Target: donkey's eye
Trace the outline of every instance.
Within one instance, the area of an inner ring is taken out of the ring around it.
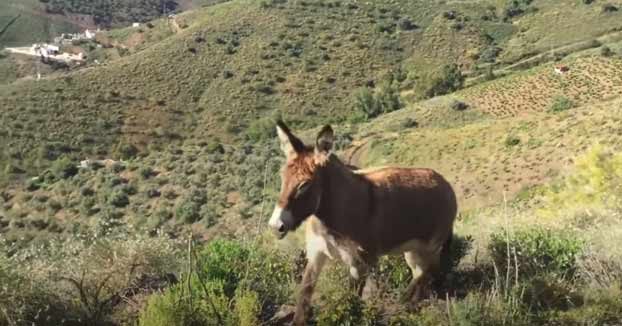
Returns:
[[[306,181],[304,182],[303,182],[298,185],[295,197],[299,197],[303,195],[310,187],[311,183]]]

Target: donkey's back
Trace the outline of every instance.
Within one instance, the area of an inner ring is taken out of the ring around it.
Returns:
[[[372,185],[372,194],[369,200],[373,201],[372,210],[369,216],[371,226],[370,231],[374,233],[378,252],[394,251],[408,242],[414,241],[442,245],[452,233],[453,224],[457,211],[457,205],[455,193],[450,184],[438,173],[432,169],[413,168],[383,167],[378,169],[357,171],[358,174],[368,180]]]

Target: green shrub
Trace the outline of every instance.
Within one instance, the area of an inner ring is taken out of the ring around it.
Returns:
[[[511,296],[505,297],[491,293],[489,294],[477,292],[473,292],[468,294],[464,299],[453,302],[450,308],[450,320],[447,324],[461,326],[494,325],[501,325],[532,326],[533,322],[520,301]]]
[[[408,284],[411,277],[411,271],[409,267],[406,263],[403,255],[393,255],[389,256],[384,256],[379,259],[376,270],[377,278],[386,284],[391,291],[400,292],[404,290]]]
[[[409,18],[403,18],[399,20],[398,25],[401,30],[408,31],[418,28],[418,26],[412,22],[413,21]]]
[[[199,204],[191,200],[186,200],[177,206],[176,213],[176,219],[184,223],[189,224],[193,223],[199,220],[201,216],[200,215],[200,210],[201,208]]]
[[[129,203],[129,198],[127,193],[119,189],[114,189],[108,196],[108,203],[113,206],[118,207],[124,207],[128,205]]]
[[[199,254],[199,266],[201,266],[199,273],[205,280],[220,280],[223,284],[223,289],[228,296],[233,296],[235,290],[245,275],[245,270],[250,254],[250,249],[234,241],[216,240],[208,244]]]
[[[520,138],[517,137],[513,135],[509,135],[505,138],[504,143],[507,148],[512,147],[519,145],[521,141]]]
[[[574,103],[569,99],[566,97],[562,96],[558,96],[553,99],[553,102],[549,110],[551,112],[559,112],[568,110],[574,107]]]
[[[415,119],[411,118],[407,118],[405,119],[400,121],[399,128],[399,129],[403,130],[404,129],[408,129],[413,128],[418,126],[418,122]]]
[[[537,276],[524,282],[520,290],[523,304],[528,307],[533,311],[566,310],[583,305],[583,300],[582,296],[575,292],[572,288],[570,284],[562,279],[550,275],[548,276]]]
[[[337,325],[352,326],[361,325],[364,307],[364,303],[354,290],[347,286],[333,287],[329,292],[325,294],[325,301],[323,307],[317,312],[317,326],[328,326]]]
[[[30,325],[34,326],[63,325],[68,321],[77,320],[79,316],[74,306],[63,302],[50,290],[48,284],[32,278],[28,273],[19,273],[24,267],[15,260],[6,257],[4,251],[0,256],[0,325]]]
[[[584,251],[584,243],[574,234],[568,231],[555,231],[548,229],[535,227],[512,233],[500,232],[492,234],[489,246],[490,253],[495,265],[502,271],[515,270],[517,265],[519,275],[523,277],[545,273],[550,273],[564,277],[572,277],[577,269],[577,261]]]
[[[456,64],[444,65],[440,70],[433,71],[419,78],[418,79],[415,84],[415,92],[418,98],[429,98],[450,93],[462,88],[464,84],[465,78]]]
[[[138,155],[139,151],[137,147],[135,145],[131,144],[122,143],[117,146],[116,151],[117,156],[122,159],[126,160],[134,158]]]
[[[273,139],[276,135],[275,121],[271,118],[261,118],[255,120],[250,124],[246,130],[246,136],[251,140],[256,142],[259,141]]]
[[[138,170],[139,175],[144,179],[148,179],[151,177],[156,175],[155,171],[150,167],[143,167]]]
[[[622,288],[618,282],[614,282],[606,288],[587,289],[583,294],[583,300],[582,304],[570,309],[558,311],[554,310],[544,315],[549,325],[570,326],[595,325],[622,325]]]
[[[66,179],[72,177],[78,173],[78,169],[75,163],[71,161],[68,157],[64,157],[55,161],[52,165],[51,169],[53,173],[57,178],[62,179]]]
[[[606,57],[611,57],[613,55],[613,51],[607,46],[603,45],[600,50],[600,52],[601,56]]]
[[[453,100],[450,105],[450,107],[452,110],[459,111],[463,111],[470,107],[469,106],[468,104],[461,101],[455,100]]]
[[[380,114],[381,110],[379,104],[374,96],[373,92],[368,88],[363,88],[358,91],[355,96],[356,104],[357,109],[360,111],[368,118],[374,117]]]
[[[379,87],[372,91],[371,89],[367,88],[360,89],[355,95],[355,106],[359,112],[363,114],[366,119],[374,118],[379,115],[401,109],[403,106],[399,92],[399,83],[396,81],[390,80],[388,81],[384,81]]]
[[[257,293],[253,291],[243,290],[237,289],[235,297],[235,313],[236,325],[243,326],[254,326],[262,324],[259,319],[261,311],[261,303],[259,297]]]
[[[223,294],[219,284],[214,282],[208,283],[202,283],[196,276],[192,276],[189,282],[184,282],[168,288],[164,293],[151,295],[139,316],[139,326],[177,326],[200,325],[211,325],[234,326],[224,317],[229,317],[228,313],[229,309],[228,302],[228,298]]]
[[[140,315],[140,325],[246,325],[259,325],[267,321],[281,304],[289,298],[292,278],[292,269],[289,262],[280,253],[257,246],[229,240],[217,239],[198,250],[195,272],[187,280],[169,289],[161,295],[153,295]]]
[[[605,13],[611,13],[619,11],[619,8],[614,5],[610,3],[606,4],[605,3],[602,7],[602,12]]]

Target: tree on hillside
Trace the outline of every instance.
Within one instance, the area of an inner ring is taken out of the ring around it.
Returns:
[[[397,110],[403,107],[399,92],[399,82],[392,77],[382,82],[374,91],[368,88],[361,89],[356,95],[356,107],[365,117],[367,119],[373,118],[379,115]]]
[[[427,98],[447,94],[455,91],[463,87],[465,78],[456,64],[450,64],[444,66],[439,70],[426,74],[418,79],[415,84],[415,92],[418,98]]]

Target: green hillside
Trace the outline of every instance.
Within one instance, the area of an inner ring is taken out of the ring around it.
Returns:
[[[38,0],[23,0],[18,1],[10,0],[0,2],[0,49],[6,47],[26,46],[36,42],[49,41],[63,33],[76,32],[81,29],[80,24],[62,16],[54,15],[49,15],[45,12],[44,7]]]
[[[284,160],[275,135],[275,120],[282,117],[306,142],[312,142],[321,126],[329,122],[336,131],[336,154],[345,162],[362,167],[389,165],[428,167],[441,172],[457,191],[459,211],[451,253],[453,269],[436,294],[415,308],[398,300],[411,276],[401,256],[382,258],[373,273],[378,293],[362,301],[348,284],[348,270],[333,262],[322,275],[313,304],[312,325],[614,325],[622,324],[622,249],[621,199],[622,171],[622,1],[593,1],[511,0],[446,1],[236,0],[228,1],[178,1],[180,9],[201,8],[133,27],[110,30],[76,46],[88,53],[87,66],[61,71],[47,71],[41,81],[32,80],[32,65],[24,58],[0,54],[0,74],[7,76],[0,83],[0,264],[0,288],[0,325],[283,325],[271,317],[291,309],[304,267],[302,229],[277,242],[266,224],[280,188],[279,170]],[[568,69],[563,75],[554,70],[562,65]]]

